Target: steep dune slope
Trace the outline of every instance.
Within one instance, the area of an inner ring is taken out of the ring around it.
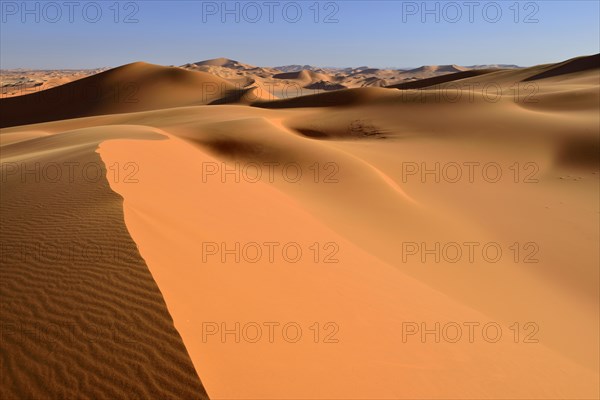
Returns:
[[[561,63],[551,65],[542,72],[526,79],[523,81],[531,81],[564,75],[596,69],[600,69],[600,53],[595,55],[575,58]]]
[[[413,261],[402,266],[399,253],[395,259],[371,246],[374,240],[394,241],[403,240],[430,240],[466,239],[470,234],[483,241],[486,236],[473,224],[444,216],[424,201],[415,204],[385,176],[356,156],[357,152],[296,136],[263,119],[255,118],[228,123],[191,126],[179,132],[203,147],[200,151],[175,138],[163,143],[108,142],[101,146],[101,154],[107,165],[124,154],[137,153],[145,184],[134,187],[117,184],[112,186],[127,199],[125,206],[128,222],[165,295],[167,303],[173,305],[175,321],[210,393],[226,398],[276,399],[317,398],[434,398],[443,396],[470,398],[552,398],[575,395],[585,397],[594,392],[595,373],[545,346],[515,344],[508,336],[494,346],[484,341],[451,343],[406,342],[402,340],[403,322],[426,321],[429,327],[449,321],[475,321],[482,325],[496,320],[494,314],[481,314],[470,307],[481,307],[472,298],[468,305],[456,299],[460,279],[434,281],[416,270],[434,268],[437,273],[450,266],[421,265]],[[207,164],[235,171],[235,166],[266,163],[296,163],[304,173],[312,163],[338,165],[337,183],[315,182],[312,173],[295,184],[281,178],[284,170],[276,166],[271,186],[266,176],[255,182],[206,174]],[[304,254],[299,260],[287,261],[276,250],[273,262],[263,253],[232,252],[224,257],[224,248],[207,254],[206,244],[225,243],[228,249],[269,242],[299,246]],[[324,263],[324,252],[316,260],[309,247],[335,244],[334,263]],[[475,372],[501,376],[503,384],[468,380]],[[525,276],[504,262],[497,268],[514,280]],[[282,336],[280,328],[289,324],[302,329],[302,336]],[[378,225],[378,234],[370,241],[364,239],[374,231],[355,236],[371,222]],[[218,282],[207,292],[197,294],[197,283],[207,280]],[[587,383],[573,391],[569,385],[576,376],[584,376]],[[326,329],[315,343],[311,326],[317,323]],[[170,161],[162,166],[155,165],[152,154],[159,152]],[[276,328],[270,343],[264,323],[273,323]],[[155,184],[162,188],[159,198],[151,199]],[[511,322],[501,319],[502,330],[508,333]],[[156,217],[150,221],[140,215],[140,209]],[[460,239],[449,232],[460,226],[462,231]],[[525,372],[533,368],[537,371],[535,378]],[[256,325],[263,329],[256,342]],[[422,384],[434,379],[440,386]],[[218,304],[209,304],[211,298],[220,298]],[[234,339],[238,323],[240,340]],[[270,385],[260,384],[267,375]],[[186,196],[181,196],[180,187],[185,187]],[[167,210],[158,205],[171,204]]]
[[[594,55],[590,56],[578,57],[560,63],[534,66],[529,68],[500,70],[480,75],[478,74],[460,81],[466,85],[494,86],[512,90],[516,95],[527,96],[523,88],[534,88],[534,90],[529,89],[529,94],[537,93],[541,91],[552,91],[562,78],[566,81],[560,87],[564,90],[566,85],[577,84],[581,83],[582,85],[593,88],[598,82],[598,77],[600,73],[600,55]],[[439,86],[444,88],[444,83]]]
[[[443,75],[430,78],[426,78],[417,80],[416,81],[406,82],[388,86],[386,86],[390,88],[403,89],[418,89],[427,87],[443,83],[469,78],[474,76],[478,76],[497,71],[497,70],[484,69],[475,70],[458,72]]]

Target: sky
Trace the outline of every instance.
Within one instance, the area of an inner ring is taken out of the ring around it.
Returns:
[[[0,68],[73,69],[112,67],[138,61],[167,65],[177,65],[220,57],[224,57],[259,66],[276,66],[292,64],[308,64],[318,66],[356,67],[361,66],[402,68],[444,64],[472,65],[477,64],[515,64],[523,66],[562,61],[571,57],[600,53],[600,0],[572,1],[518,1],[514,0],[486,1],[262,1],[114,1],[10,1],[0,0]]]

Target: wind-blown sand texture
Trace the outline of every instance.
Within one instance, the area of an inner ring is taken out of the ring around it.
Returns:
[[[185,69],[134,63],[55,88],[63,102],[60,106],[18,97],[0,100],[2,163],[80,161],[100,164],[103,180],[50,183],[48,178],[23,184],[17,171],[3,169],[1,208],[2,243],[8,246],[92,242],[125,253],[115,260],[14,260],[15,252],[6,251],[2,265],[2,398],[43,397],[103,398],[196,398],[229,399],[593,399],[599,397],[599,183],[600,63],[598,55],[530,68],[466,71],[449,65],[442,80],[432,75],[410,87],[357,87],[291,98],[251,97],[229,78],[213,74],[221,68],[237,68],[245,73],[253,67],[225,59],[188,65]],[[70,321],[81,331],[89,325],[133,329],[131,345],[100,333],[97,344],[84,335],[58,339],[49,356],[49,345],[18,330],[16,323],[58,324]],[[495,263],[479,257],[451,262],[420,254],[406,257],[402,243],[439,243],[496,243],[504,253]],[[81,103],[62,90],[69,85],[115,87],[127,82],[138,82],[137,103],[125,103],[108,96]],[[436,165],[480,163],[475,175],[457,180],[407,171]],[[429,329],[454,323],[463,327],[462,337],[455,341],[447,334],[406,335],[408,326],[420,328],[422,323]],[[283,80],[328,81],[332,71],[280,71]],[[215,243],[234,250],[236,245],[258,244],[264,255],[209,252]],[[480,166],[496,162],[503,175],[493,183],[481,176]],[[222,171],[259,165],[262,175],[256,180]],[[297,262],[281,256],[281,247],[292,242],[304,252]],[[482,339],[481,328],[488,323],[502,330],[497,342]],[[303,173],[296,179],[284,179],[291,163]],[[265,243],[278,243],[274,261],[268,258]],[[224,91],[202,91],[213,84],[224,85]],[[477,327],[472,341],[464,324]],[[516,257],[510,249],[516,242],[520,251]],[[523,244],[538,248],[533,256]]]

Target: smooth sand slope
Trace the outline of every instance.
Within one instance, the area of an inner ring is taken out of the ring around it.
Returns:
[[[37,208],[22,199],[60,200],[62,191],[43,183],[30,185],[34,195],[12,189],[12,180],[1,184],[15,194],[2,199],[3,240],[38,241],[37,235],[60,238],[76,234],[138,246],[142,271],[146,264],[156,286],[149,286],[145,277],[91,287],[76,297],[89,320],[136,305],[148,348],[141,346],[134,355],[156,354],[177,370],[162,374],[164,390],[188,390],[203,395],[198,377],[185,373],[190,361],[212,399],[457,399],[593,399],[599,397],[599,157],[599,67],[592,56],[583,69],[580,60],[519,70],[496,71],[416,89],[360,88],[244,105],[201,105],[97,116],[2,129],[0,136],[3,162],[26,157],[57,161],[73,154],[100,156],[106,179],[101,187],[123,202],[106,203],[100,195],[81,203],[100,213],[121,206],[126,229],[120,236],[112,232],[121,224],[108,219],[86,228],[90,213],[71,213],[50,228],[32,229],[30,220],[48,224],[54,208]],[[2,314],[4,320],[41,307],[42,300],[20,295],[18,289],[27,285],[19,271],[34,279],[65,281],[60,274],[80,276],[96,272],[97,264],[76,270],[51,261],[46,267],[52,273],[42,276],[33,261],[3,265],[2,273],[12,279],[6,290],[24,311]],[[90,366],[80,367],[97,381],[95,397],[111,397],[111,380]],[[408,252],[407,244],[433,249],[438,244],[460,243],[464,254]],[[54,312],[32,314],[31,322],[71,310],[63,298],[45,301]],[[44,350],[29,344],[11,345],[9,355],[26,352],[34,364]],[[114,177],[114,166],[135,163],[135,183]],[[146,387],[157,378],[135,373],[135,388]],[[501,257],[480,251],[486,243],[502,250]],[[3,371],[13,364],[27,365],[3,354]],[[85,185],[70,185],[67,193],[87,194]],[[71,354],[90,358],[90,349],[75,347]],[[145,294],[160,289],[162,300],[150,302]],[[52,368],[60,372],[73,361],[60,359]],[[463,243],[477,243],[472,261]],[[8,395],[22,394],[23,388],[9,386]],[[91,306],[101,293],[107,297],[102,304]],[[152,329],[165,329],[163,334],[145,334]],[[460,179],[456,180],[456,166],[462,167]],[[437,167],[439,174],[421,174]],[[170,316],[177,331],[169,331]],[[484,176],[483,165],[493,164]],[[499,92],[478,90],[493,87]]]

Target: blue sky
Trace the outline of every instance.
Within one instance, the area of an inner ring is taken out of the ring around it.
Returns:
[[[457,64],[464,65],[505,63],[525,66],[558,61],[581,55],[600,53],[600,2],[596,0],[574,1],[327,1],[214,1],[73,1],[66,5],[69,0],[23,2],[2,0],[0,10],[0,68],[91,68],[143,61],[166,65],[179,65],[211,58],[225,57],[260,66],[307,64],[322,66],[414,67],[431,64]]]

